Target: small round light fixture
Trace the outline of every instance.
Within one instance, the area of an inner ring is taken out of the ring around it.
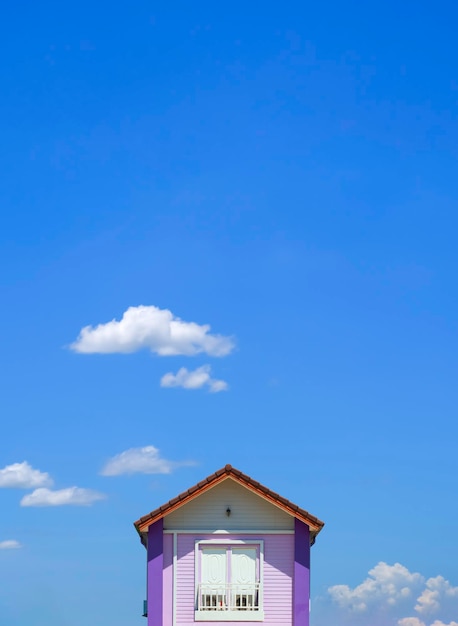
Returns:
[[[230,517],[231,513],[231,511],[230,507],[227,507],[226,512],[226,516],[229,517]]]

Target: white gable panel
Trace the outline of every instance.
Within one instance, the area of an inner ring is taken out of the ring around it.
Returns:
[[[164,517],[164,530],[206,530],[210,531],[225,530],[292,530],[294,526],[294,517],[288,514],[277,507],[233,480],[229,478]],[[229,507],[230,515],[228,516],[226,512]]]

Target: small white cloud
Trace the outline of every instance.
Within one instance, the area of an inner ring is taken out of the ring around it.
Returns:
[[[161,457],[158,449],[153,446],[147,446],[140,448],[131,448],[111,458],[102,469],[101,474],[104,476],[113,476],[138,473],[149,474],[169,474],[177,467],[196,464],[193,462],[176,462],[167,460]]]
[[[25,489],[50,486],[54,483],[48,473],[42,472],[33,468],[25,460],[24,462],[11,464],[0,470],[0,488],[20,488]]]
[[[185,389],[197,389],[208,386],[210,392],[215,393],[228,390],[228,386],[227,382],[211,378],[211,368],[209,365],[205,365],[191,371],[184,367],[180,368],[176,374],[170,373],[165,374],[161,379],[160,383],[162,387],[181,387]]]
[[[0,541],[0,550],[4,550],[15,549],[21,548],[22,546],[19,541],[15,540],[3,540],[5,541]]]
[[[45,488],[40,488],[35,490],[31,493],[24,496],[19,504],[24,507],[44,507],[69,505],[82,506],[89,506],[95,502],[107,498],[104,494],[88,489],[75,486],[59,490],[52,490]]]
[[[210,392],[215,393],[222,391],[227,391],[228,389],[228,385],[226,381],[219,379],[211,379],[209,382],[209,388]]]
[[[185,355],[191,356],[202,353],[217,357],[225,356],[233,350],[234,346],[233,340],[229,337],[210,333],[210,326],[184,321],[177,317],[169,310],[159,308],[155,306],[138,306],[128,308],[124,313],[120,321],[115,320],[95,326],[87,326],[82,329],[77,339],[70,347],[74,352],[85,353],[131,353],[143,349],[148,349],[160,356]]]

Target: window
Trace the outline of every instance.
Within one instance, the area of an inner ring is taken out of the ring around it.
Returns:
[[[263,541],[254,542],[234,541],[223,544],[213,541],[201,541],[196,544],[195,556],[196,560],[196,608],[195,617],[196,621],[223,621],[227,620],[250,621],[262,621],[264,617],[262,609],[262,578],[263,556]]]

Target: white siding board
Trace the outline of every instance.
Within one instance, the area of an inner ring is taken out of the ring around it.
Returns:
[[[169,530],[254,530],[258,531],[267,530],[294,530],[294,517],[290,515],[233,480],[229,478],[200,495],[193,500],[164,517],[164,529]],[[226,510],[229,506],[232,515],[226,516]]]

